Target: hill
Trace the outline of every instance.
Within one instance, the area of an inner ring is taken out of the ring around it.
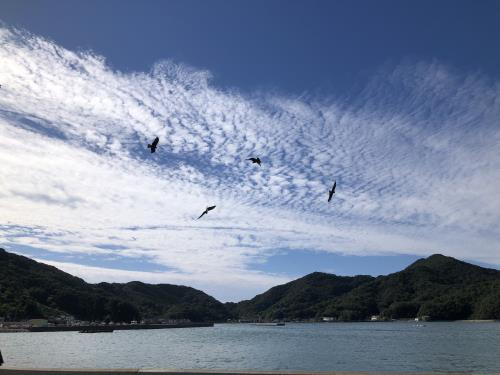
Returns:
[[[248,301],[244,301],[229,307],[241,317],[248,319],[317,319],[324,316],[346,321],[367,319],[373,315],[381,315],[382,318],[393,319],[413,318],[417,316],[426,316],[438,320],[475,319],[500,319],[500,271],[476,266],[442,255],[433,255],[425,259],[420,259],[402,271],[392,274],[375,278],[367,276],[343,277],[318,273],[314,273],[286,284],[274,288]]]
[[[40,263],[25,257],[10,253],[0,248],[0,316],[13,320],[69,314],[81,320],[102,320],[109,319],[116,322],[136,320],[156,317],[176,319],[189,319],[193,321],[216,321],[223,320],[229,315],[224,305],[205,293],[190,287],[165,284],[151,285],[138,282],[132,282],[124,284],[111,284],[107,283],[89,284],[77,277],[70,275],[51,266]]]
[[[146,318],[189,319],[193,321],[224,321],[229,318],[271,320],[300,320],[319,319],[326,316],[340,320],[351,321],[369,319],[373,314],[388,319],[402,319],[426,316],[438,320],[477,319],[500,319],[500,271],[477,266],[441,255],[434,255],[417,261],[402,271],[385,276],[357,276],[351,277],[315,272],[288,283],[274,287],[250,300],[223,304],[203,292],[190,287],[165,284],[153,285],[140,282],[91,284],[57,269],[22,256],[12,254],[0,249],[0,316],[13,320],[69,314],[81,320],[97,320],[128,321]]]
[[[345,277],[319,272],[315,272],[286,284],[274,287],[266,292],[255,297],[251,300],[238,303],[230,306],[234,314],[243,319],[261,319],[265,320],[284,319],[297,319],[299,320],[313,318],[321,311],[325,309],[325,305],[330,300],[334,298],[345,294],[359,286],[374,279],[370,276],[365,276]]]

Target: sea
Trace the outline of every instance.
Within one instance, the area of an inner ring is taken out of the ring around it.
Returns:
[[[373,323],[288,323],[284,326],[261,326],[249,324],[217,324],[213,327],[151,330],[119,331],[108,333],[83,334],[76,332],[25,333],[0,333],[0,347],[6,366],[40,368],[129,368],[160,369],[212,369],[332,371],[401,372],[466,372],[483,373],[500,372],[500,323],[492,322],[475,323],[471,322],[377,322]]]

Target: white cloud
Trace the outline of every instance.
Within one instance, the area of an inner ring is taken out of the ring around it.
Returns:
[[[0,240],[7,248],[26,245],[54,252],[145,258],[176,271],[158,274],[91,268],[87,273],[78,265],[60,265],[91,280],[116,279],[125,280],[135,276],[145,281],[180,282],[199,287],[222,299],[246,297],[288,278],[256,271],[253,266],[281,248],[318,250],[354,254],[378,254],[393,253],[426,255],[436,252],[500,265],[500,193],[496,186],[500,180],[500,110],[500,84],[479,75],[462,75],[439,63],[404,64],[392,71],[383,69],[353,101],[312,101],[265,95],[246,96],[210,86],[210,73],[167,62],[158,63],[150,73],[125,74],[111,70],[102,58],[86,52],[74,53],[36,36],[3,28],[0,33],[0,164],[0,205],[4,226],[0,228]],[[337,195],[329,206],[325,200],[333,178],[338,180]],[[144,146],[156,136],[160,137],[159,150],[151,156]],[[208,204],[217,204],[216,210],[197,222],[196,218]],[[244,159],[255,154],[262,158],[262,167],[250,164]]]
[[[204,291],[223,300],[238,300],[243,295],[253,296],[279,283],[284,283],[290,281],[289,278],[263,274],[259,272],[247,272],[239,274],[214,274],[211,272],[192,274],[185,274],[177,272],[147,272],[123,270],[110,268],[87,266],[75,263],[51,261],[34,258],[36,261],[51,265],[59,269],[92,283],[107,282],[127,282],[139,280],[149,283],[159,284],[164,283],[190,286]]]

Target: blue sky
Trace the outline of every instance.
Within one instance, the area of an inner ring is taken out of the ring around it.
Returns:
[[[105,57],[108,63],[121,71],[148,71],[156,61],[165,58],[210,71],[216,84],[251,91],[257,89],[273,89],[287,93],[321,92],[342,95],[371,76],[382,64],[397,64],[406,59],[431,61],[435,59],[468,72],[480,70],[498,79],[499,74],[500,56],[497,39],[500,32],[500,4],[496,1],[339,1],[240,1],[207,1],[199,0],[141,1],[99,0],[81,1],[43,1],[7,0],[0,3],[1,19],[10,25],[22,27],[38,35],[51,38],[59,45],[71,50],[90,49]]]
[[[420,257],[439,252],[472,262],[500,268],[500,194],[497,187],[500,176],[500,52],[497,45],[500,34],[500,3],[491,1],[376,1],[140,1],[3,1],[0,5],[0,94],[0,204],[3,220],[0,224],[0,246],[46,262],[93,282],[139,280],[192,285],[224,301],[246,299],[270,287],[316,270],[341,274],[385,274],[399,270]],[[144,147],[155,135],[161,136],[158,152],[152,156]],[[328,189],[335,178],[339,187],[331,204],[326,203]],[[193,220],[211,203],[218,207],[200,221]],[[263,167],[248,164],[247,156],[261,156]]]

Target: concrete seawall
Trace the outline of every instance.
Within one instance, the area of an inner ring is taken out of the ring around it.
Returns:
[[[93,329],[107,328],[115,330],[131,330],[154,329],[164,329],[185,328],[208,327],[212,327],[215,325],[212,323],[180,323],[178,324],[147,324],[125,325],[118,325],[96,326],[87,325],[85,326],[60,326],[38,327],[30,327],[26,328],[26,331],[33,332],[47,332],[70,331],[92,330]]]
[[[138,375],[142,374],[147,375],[439,375],[443,375],[443,373],[407,373],[355,372],[326,372],[304,371],[255,371],[233,370],[197,370],[159,369],[40,369],[18,368],[0,367],[0,375]],[[446,375],[471,375],[474,373],[465,373],[446,373]],[[500,375],[500,374],[487,373],[490,375]]]

